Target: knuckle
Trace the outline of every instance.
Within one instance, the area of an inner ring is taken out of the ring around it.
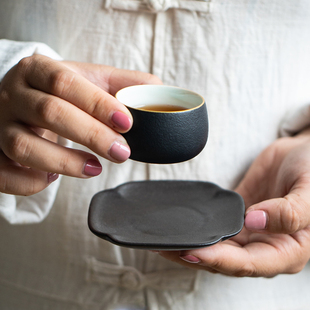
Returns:
[[[209,263],[208,266],[213,269],[217,270],[221,270],[222,268],[222,263],[221,263],[218,261],[213,261]]]
[[[17,162],[22,163],[28,159],[30,155],[32,147],[28,137],[22,133],[20,132],[10,132],[8,135],[7,141],[2,146],[3,150],[7,155],[9,158],[13,159]]]
[[[46,123],[50,124],[54,124],[59,122],[63,119],[64,115],[64,112],[60,101],[55,98],[51,96],[44,98],[37,103],[36,108],[36,113],[39,119]]]
[[[92,129],[87,132],[85,139],[85,141],[87,141],[88,146],[89,144],[90,149],[92,149],[96,148],[96,145],[98,145],[98,141],[101,140],[101,135],[103,134],[100,128],[96,126],[95,128],[95,125]]]
[[[246,268],[243,266],[237,269],[232,269],[228,270],[225,266],[226,266],[227,262],[223,262],[219,260],[213,260],[212,262],[208,262],[208,264],[207,265],[209,269],[212,270],[216,273],[223,273],[230,276],[243,277],[252,275],[252,271],[251,270]],[[201,264],[204,266],[206,266],[205,264]]]
[[[235,271],[234,276],[239,277],[257,277],[258,275],[258,273],[256,267],[252,264],[244,264],[239,270]]]
[[[62,174],[69,174],[69,169],[70,167],[69,162],[69,158],[65,156],[64,156],[60,158],[58,163],[59,171]]]
[[[63,96],[70,88],[74,82],[75,77],[73,73],[68,70],[56,70],[50,74],[49,81],[49,85],[50,91],[52,94],[56,94],[59,96]]]
[[[8,106],[6,105],[10,102],[11,98],[10,92],[5,88],[7,87],[0,87],[0,106]]]
[[[17,64],[16,67],[19,71],[20,72],[25,73],[25,74],[30,71],[31,72],[36,69],[37,65],[43,61],[44,56],[37,54],[36,54],[22,58]]]
[[[98,119],[102,118],[103,113],[107,112],[106,111],[106,109],[104,107],[108,106],[107,105],[106,99],[98,92],[93,94],[93,98],[91,102],[91,106],[88,107],[87,110],[88,113]]]
[[[297,201],[290,196],[285,196],[284,199],[283,203],[281,204],[280,213],[280,227],[281,231],[286,232],[284,233],[292,234],[299,230],[301,227],[302,214],[301,213],[300,202]]]
[[[23,72],[24,72],[30,68],[28,67],[31,67],[36,58],[35,58],[36,56],[34,55],[32,56],[30,56],[22,58],[17,64],[16,66],[18,70],[22,71]]]
[[[0,104],[3,105],[8,104],[15,98],[20,94],[21,90],[25,85],[25,76],[26,72],[31,66],[32,61],[29,56],[22,59],[13,67],[6,73],[2,80],[0,84]]]
[[[8,156],[1,151],[0,168],[0,192],[12,195],[16,195],[29,196],[37,193],[43,190],[47,185],[47,180],[46,173],[42,171],[39,172],[28,167],[23,167],[13,162],[9,160]],[[17,143],[18,150],[21,144]],[[12,153],[15,153],[14,149]]]

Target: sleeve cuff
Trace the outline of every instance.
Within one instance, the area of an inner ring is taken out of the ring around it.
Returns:
[[[0,39],[0,60],[1,58],[0,67],[0,82],[6,73],[23,58],[36,54],[44,55],[56,60],[62,60],[61,56],[59,55],[53,50],[45,44],[37,42],[22,42],[12,41],[4,39]]]
[[[310,104],[306,104],[308,105],[303,106],[296,110],[292,113],[288,113],[281,124],[279,131],[280,136],[282,137],[289,136],[293,136],[310,126]]]

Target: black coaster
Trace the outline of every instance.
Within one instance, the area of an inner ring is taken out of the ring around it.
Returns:
[[[89,208],[88,223],[90,230],[97,236],[120,246],[143,249],[156,250],[179,250],[199,248],[208,246],[231,237],[239,233],[243,227],[245,207],[242,197],[233,191],[225,190],[212,183],[196,181],[141,181],[125,183],[113,189],[102,191],[94,195]]]

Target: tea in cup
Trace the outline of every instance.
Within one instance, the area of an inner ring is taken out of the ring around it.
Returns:
[[[123,135],[131,149],[131,154],[130,158],[134,160],[147,163],[166,164],[176,163],[186,161],[198,155],[204,149],[208,136],[208,118],[205,100],[197,93],[178,87],[162,85],[136,85],[124,88],[117,92],[116,98],[128,108],[132,115],[133,119],[133,125],[130,131]]]

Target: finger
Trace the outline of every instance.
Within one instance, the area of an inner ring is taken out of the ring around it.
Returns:
[[[28,196],[39,192],[46,188],[50,184],[57,179],[59,175],[54,173],[49,173],[21,166],[8,159],[2,151],[0,151],[0,192],[8,194],[19,195],[24,195]]]
[[[89,63],[73,62],[67,62],[67,61],[63,63],[75,71],[79,73],[94,84],[108,92],[113,95],[119,90],[125,87],[134,85],[147,84],[162,84],[162,81],[156,76],[152,74],[139,71],[119,69],[114,67],[103,65],[93,64]]]
[[[25,67],[25,78],[27,83],[34,88],[53,95],[71,103],[105,124],[110,127],[120,132],[125,132],[129,130],[132,124],[132,119],[131,115],[124,105],[122,104],[112,96],[92,83],[81,75],[69,69],[62,63],[37,54],[35,57],[29,57],[22,60],[19,65]]]
[[[297,184],[293,186],[289,194],[282,198],[277,198],[264,201],[252,206],[247,210],[245,220],[245,226],[250,230],[256,230],[260,231],[265,230],[266,232],[291,234],[304,228],[310,225],[310,204],[309,181],[300,180]]]
[[[33,89],[25,89],[22,96],[17,99],[21,106],[27,106],[27,108],[18,112],[18,121],[35,126],[48,129],[67,139],[74,141],[87,147],[99,155],[111,161],[118,163],[122,162],[128,159],[130,155],[130,149],[124,137],[80,109],[64,100]]]
[[[201,270],[202,269],[211,273],[218,273],[218,271],[217,271],[212,268],[205,266],[203,267],[198,264],[197,265],[197,261],[193,256],[193,261],[189,262],[188,260],[187,262],[187,256],[184,260],[183,255],[181,258],[180,253],[182,252],[178,251],[159,251],[158,254],[168,260],[179,264],[185,267],[189,267],[193,269]]]
[[[102,167],[94,155],[78,150],[73,150],[62,146],[40,137],[32,130],[22,125],[14,123],[6,127],[4,135],[1,138],[1,148],[5,155],[12,160],[25,166],[38,170],[77,177],[85,178],[97,175],[101,173]]]
[[[156,76],[152,74],[143,72],[137,71],[124,70],[115,68],[111,73],[109,80],[109,92],[113,95],[122,88],[134,85],[147,84],[162,84],[162,81]]]
[[[288,235],[272,235],[268,236],[260,234],[254,234],[251,238],[251,242],[243,247],[230,241],[226,241],[206,248],[189,251],[184,251],[180,253],[180,259],[187,260],[189,266],[195,265],[199,269],[210,268],[220,273],[231,276],[242,277],[272,277],[280,273],[296,273],[302,270],[309,258],[310,253],[310,228],[296,234],[295,238]]]

